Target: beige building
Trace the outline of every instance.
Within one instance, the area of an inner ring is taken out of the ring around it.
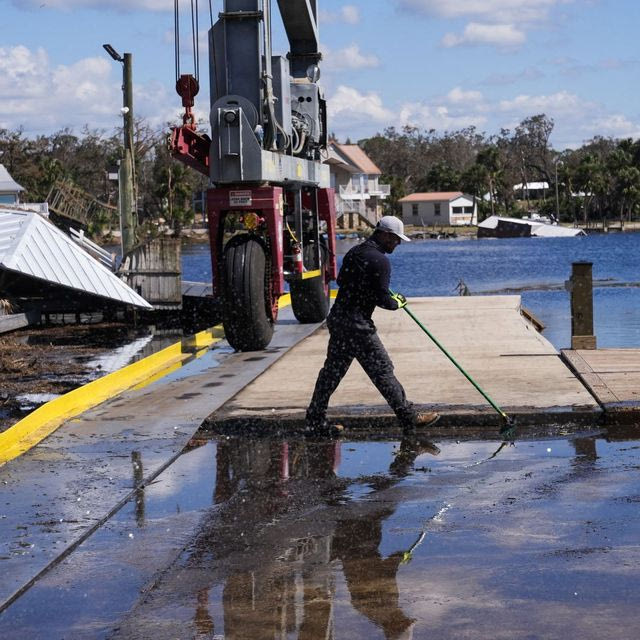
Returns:
[[[339,226],[353,228],[363,225],[374,226],[382,215],[382,203],[390,194],[390,185],[379,184],[381,171],[362,149],[358,145],[346,144],[340,144],[335,141],[331,141],[328,146],[329,158],[324,162],[330,166],[331,187],[335,189],[336,205],[336,210]]]
[[[430,192],[428,193],[415,193],[398,200],[402,207],[402,219],[405,224],[420,226],[431,226],[435,225],[454,226],[473,225],[477,224],[477,206],[472,196],[459,192]]]

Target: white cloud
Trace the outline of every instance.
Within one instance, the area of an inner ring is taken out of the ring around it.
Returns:
[[[521,81],[527,81],[536,80],[544,77],[543,72],[537,67],[527,67],[521,71],[514,73],[494,73],[490,75],[482,81],[482,84],[487,85],[505,85],[514,84]]]
[[[481,92],[473,90],[465,90],[460,87],[454,87],[444,96],[421,102],[405,103],[401,106],[398,116],[398,120],[402,126],[407,125],[416,126],[426,129],[434,129],[440,131],[450,131],[471,126],[481,128],[487,124],[487,113],[489,106]]]
[[[104,57],[84,58],[70,65],[52,66],[47,53],[42,47],[34,51],[24,46],[0,48],[0,126],[12,129],[23,126],[26,132],[44,133],[67,127],[78,130],[86,124],[92,128],[112,130],[122,124],[120,109],[122,104],[121,75],[120,67]],[[180,107],[179,97],[168,94],[167,88],[160,84],[148,85],[137,83],[134,88],[134,109],[136,116],[146,117],[151,125],[161,125],[168,119],[175,120]]]
[[[321,10],[319,16],[319,20],[321,24],[326,24],[340,22],[353,25],[360,23],[360,10],[354,5],[345,5],[337,11],[331,11]]]
[[[365,94],[351,87],[341,86],[329,100],[330,130],[335,132],[342,138],[358,139],[381,131],[390,126],[400,127],[408,125],[427,130],[434,129],[439,132],[454,131],[471,125],[491,135],[499,132],[501,128],[513,129],[525,118],[542,113],[552,118],[556,124],[551,138],[556,149],[575,148],[597,135],[640,138],[640,122],[635,122],[623,114],[609,111],[604,105],[586,100],[566,90],[546,95],[521,94],[505,100],[488,100],[481,91],[467,90],[459,86],[451,89],[448,93],[419,102],[406,102],[393,109],[385,105],[379,94],[373,92]]]
[[[466,91],[458,87],[454,87],[447,95],[447,100],[453,104],[463,104],[467,105],[472,104],[477,104],[483,102],[483,96],[481,92],[472,90]]]
[[[528,23],[542,21],[548,17],[550,9],[558,5],[567,3],[573,0],[511,0],[397,0],[399,6],[406,10],[419,13],[436,15],[446,18],[454,18],[477,17],[484,21],[500,23]]]
[[[561,5],[573,2],[572,0],[488,0],[395,0],[400,8],[411,13],[436,16],[447,19],[470,19],[461,34],[451,33],[445,34],[441,42],[442,46],[449,47],[464,45],[482,45],[514,48],[522,45],[526,39],[526,31],[549,22],[551,10]]]
[[[380,96],[374,92],[364,94],[351,87],[340,85],[333,95],[329,97],[327,103],[329,119],[329,129],[342,138],[350,137],[356,139],[373,133],[377,130],[381,130],[395,122],[395,113],[384,106]]]
[[[634,122],[623,114],[611,112],[602,104],[583,99],[578,95],[563,91],[548,95],[519,95],[510,100],[502,100],[496,105],[496,110],[503,114],[504,120],[498,125],[513,129],[524,118],[537,114],[544,113],[553,119],[555,123],[552,139],[555,147],[560,149],[577,147],[597,135],[615,138],[631,137],[640,138],[640,122]]]
[[[625,138],[629,137],[636,138],[640,138],[640,124],[632,122],[625,115],[619,114],[610,114],[594,118],[591,122],[585,123],[583,130],[588,131],[591,138],[596,132],[600,135],[607,137],[620,138]]]
[[[374,68],[380,66],[380,60],[373,54],[363,54],[357,44],[352,44],[335,52],[323,46],[323,67],[330,71],[334,71],[346,69],[351,69]]]
[[[48,9],[68,10],[86,8],[98,9],[103,11],[108,10],[125,11],[127,12],[139,10],[168,11],[173,9],[173,2],[170,0],[110,0],[106,3],[105,0],[12,0],[13,4],[19,8],[25,9],[46,7]]]
[[[517,116],[521,115],[524,117],[535,114],[546,113],[552,116],[559,114],[564,115],[577,114],[583,112],[588,109],[593,109],[596,105],[583,100],[578,96],[563,90],[554,94],[548,95],[530,95],[522,94],[517,96],[511,100],[504,100],[500,101],[498,107],[503,112],[510,112]]]
[[[443,38],[441,42],[444,47],[452,47],[462,45],[495,45],[501,47],[516,47],[522,45],[526,39],[525,33],[511,24],[484,24],[472,22],[465,26],[464,30],[462,35],[447,33]]]
[[[342,19],[348,24],[355,24],[359,23],[360,19],[360,15],[359,10],[356,6],[352,5],[345,5],[341,10]]]

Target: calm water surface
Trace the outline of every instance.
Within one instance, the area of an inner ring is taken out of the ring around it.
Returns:
[[[595,328],[599,347],[640,347],[640,263],[637,250],[640,243],[640,233],[608,234],[601,234],[575,238],[545,238],[421,240],[401,245],[391,257],[393,268],[391,286],[409,296],[440,296],[457,295],[456,287],[462,279],[473,295],[506,293],[522,295],[523,304],[546,324],[544,335],[559,349],[570,345],[570,317],[569,298],[563,283],[570,277],[572,261],[589,261],[593,263]],[[186,246],[183,250],[183,277],[188,280],[207,281],[212,277],[208,244]],[[339,241],[339,258],[359,240]]]

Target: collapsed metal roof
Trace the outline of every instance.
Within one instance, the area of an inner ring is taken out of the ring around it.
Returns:
[[[64,233],[37,213],[7,208],[0,208],[0,285],[15,295],[23,295],[22,291],[43,290],[52,287],[114,301],[124,304],[148,309],[152,306],[120,279],[77,245]]]

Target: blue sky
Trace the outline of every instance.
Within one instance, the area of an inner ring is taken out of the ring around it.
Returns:
[[[441,132],[473,125],[490,135],[515,126],[522,118],[544,112],[556,121],[552,141],[555,148],[575,147],[594,136],[640,137],[640,110],[636,77],[640,71],[637,30],[640,16],[640,3],[636,0],[354,0],[319,0],[323,83],[330,108],[330,129],[341,138],[359,139],[393,126],[412,125]],[[173,1],[169,0],[0,0],[2,31],[0,38],[0,127],[22,127],[30,135],[45,134],[66,126],[79,131],[84,126],[110,131],[120,124],[121,67],[105,54],[101,45],[109,41],[119,52],[129,51],[134,55],[135,112],[155,126],[177,119],[181,101],[174,91]],[[208,117],[207,50],[201,48],[201,79],[204,85],[196,104],[198,116]],[[208,0],[200,0],[201,41],[205,44],[209,13]],[[276,52],[284,52],[285,39],[276,23]],[[183,51],[182,71],[190,69],[191,54]],[[188,24],[188,1],[180,0],[184,24]],[[222,0],[212,0],[214,16],[222,9]],[[187,43],[189,34],[183,31],[182,42]]]

